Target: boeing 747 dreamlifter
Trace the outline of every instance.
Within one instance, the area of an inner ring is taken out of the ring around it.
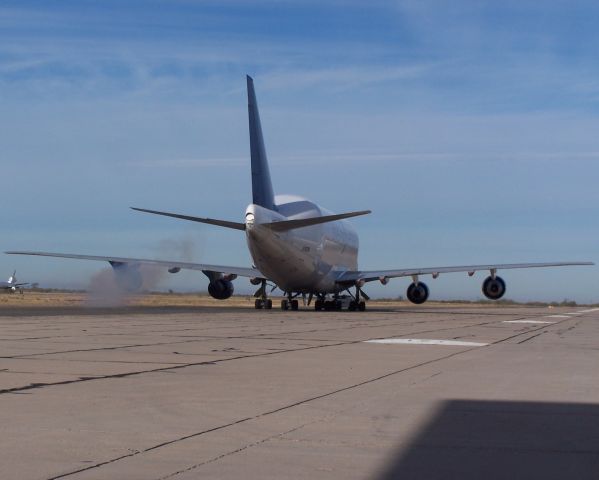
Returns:
[[[256,293],[255,308],[272,309],[272,303],[267,294],[267,282],[272,283],[285,293],[280,308],[298,310],[298,296],[308,297],[307,305],[315,298],[315,310],[341,309],[345,306],[350,310],[364,310],[368,297],[362,288],[368,282],[379,281],[383,284],[396,277],[411,277],[412,281],[407,290],[407,299],[419,305],[427,300],[429,292],[428,286],[419,279],[428,274],[435,278],[444,273],[466,272],[471,276],[478,270],[490,271],[483,283],[482,292],[488,299],[499,300],[507,290],[504,280],[496,274],[498,270],[523,268],[592,265],[592,262],[562,262],[476,265],[423,268],[404,268],[389,270],[358,270],[358,235],[345,219],[370,213],[369,210],[335,214],[302,197],[285,195],[274,195],[265,148],[252,77],[247,76],[247,81],[252,187],[252,202],[246,209],[243,223],[137,208],[133,210],[244,231],[254,267],[240,267],[200,264],[184,262],[58,253],[23,251],[11,251],[7,254],[35,255],[79,259],[108,261],[113,268],[117,284],[128,290],[138,290],[143,280],[138,268],[144,264],[167,268],[172,274],[184,269],[201,270],[209,278],[208,293],[216,299],[227,299],[234,293],[233,280],[238,276],[249,277],[252,284],[261,286]]]

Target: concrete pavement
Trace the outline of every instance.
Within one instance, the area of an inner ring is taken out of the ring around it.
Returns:
[[[55,310],[28,315],[0,312],[0,479],[78,479],[307,478],[355,479],[376,478],[599,478],[599,309],[426,305],[355,312],[257,311],[243,308]],[[404,339],[412,342],[384,344],[366,342],[375,339]],[[421,344],[420,340],[457,341],[461,344]]]

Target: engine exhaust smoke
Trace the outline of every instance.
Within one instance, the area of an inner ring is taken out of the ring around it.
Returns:
[[[153,291],[157,289],[163,280],[168,279],[170,275],[166,268],[149,265],[140,265],[136,269],[141,277],[141,285],[137,292],[128,292],[119,285],[113,267],[108,267],[92,275],[87,290],[86,306],[93,307],[116,307],[125,305],[133,294]],[[193,262],[196,253],[201,250],[202,242],[189,233],[181,238],[169,238],[161,240],[153,250],[155,251],[154,257],[158,259],[169,259],[189,262]]]

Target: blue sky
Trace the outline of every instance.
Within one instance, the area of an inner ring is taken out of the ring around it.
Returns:
[[[128,211],[129,205],[239,220],[250,198],[245,73],[254,75],[275,192],[303,194],[335,212],[371,208],[373,215],[353,221],[361,236],[360,267],[388,268],[472,263],[599,259],[598,234],[599,115],[598,6],[595,2],[477,1],[214,1],[174,0],[114,1],[18,1],[0,4],[0,130],[3,197],[7,203],[0,213],[1,250],[18,248],[160,258],[186,258],[209,263],[250,265],[243,234]],[[510,299],[599,301],[596,268],[573,268],[504,273]],[[0,273],[19,269],[19,278],[59,286],[85,286],[103,264],[0,256]],[[481,274],[473,279],[457,274],[430,281],[431,298],[480,298]],[[162,281],[162,288],[205,289],[206,281],[201,273],[181,273]],[[371,294],[390,296],[403,295],[409,280],[393,280],[387,287],[371,286]]]

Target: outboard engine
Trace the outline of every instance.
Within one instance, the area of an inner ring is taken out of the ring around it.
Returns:
[[[501,277],[497,276],[489,276],[484,280],[482,287],[482,291],[484,295],[488,298],[492,300],[497,300],[501,298],[505,294],[506,290],[506,285],[504,281]]]
[[[116,284],[123,290],[129,292],[136,292],[140,290],[142,286],[143,280],[142,276],[137,265],[118,262],[110,262],[113,269]]]
[[[417,304],[422,304],[428,299],[429,295],[429,290],[426,284],[422,282],[413,283],[408,287],[407,292],[407,297],[410,302]]]
[[[208,293],[214,298],[220,300],[224,300],[230,298],[234,292],[234,287],[233,282],[222,278],[218,279],[211,280],[208,286]]]

